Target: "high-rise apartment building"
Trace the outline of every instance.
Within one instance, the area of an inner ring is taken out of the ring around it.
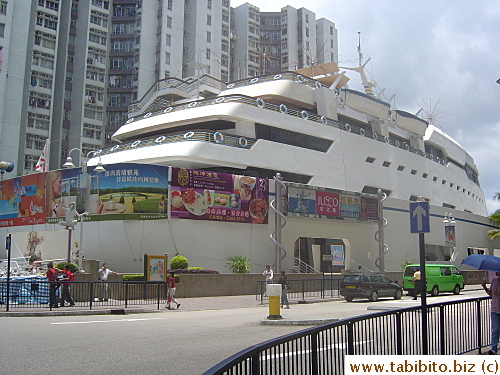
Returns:
[[[120,0],[109,1],[99,0],[0,0],[0,160],[14,161],[17,175],[32,173],[46,140],[50,138],[50,169],[59,168],[72,148],[78,148],[86,155],[109,144],[111,135],[126,121],[129,104],[142,98],[157,82],[169,77],[188,79],[208,74],[224,82],[304,67],[338,60],[337,37],[334,23],[323,18],[317,20],[314,13],[304,8],[298,9],[287,6],[276,12],[263,12],[249,3],[231,9],[229,0],[160,0],[154,1]],[[81,154],[76,151],[70,155],[78,162]]]

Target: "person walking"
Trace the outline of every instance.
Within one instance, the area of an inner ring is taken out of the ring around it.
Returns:
[[[421,293],[421,274],[420,269],[421,268],[417,267],[415,272],[414,273],[412,280],[414,282],[413,299],[414,300],[416,300],[419,293]]]
[[[171,304],[172,302],[176,303],[176,309],[179,309],[181,305],[176,299],[175,296],[176,288],[175,277],[173,272],[170,272],[167,281],[167,287],[168,285],[167,294],[167,303],[166,308],[170,310],[174,310],[175,309],[171,308]]]
[[[287,296],[288,290],[292,290],[288,282],[288,279],[285,273],[285,271],[281,271],[281,275],[278,281],[278,283],[282,285],[281,300],[281,309],[286,303],[286,308],[288,309],[290,308],[288,298]]]
[[[108,282],[107,284],[108,277],[110,274],[114,274],[119,275],[119,273],[112,271],[108,268],[106,263],[104,263],[101,268],[98,272],[98,280],[102,282],[103,282],[100,288],[100,294],[99,301],[108,301],[109,287]]]
[[[500,276],[500,272],[496,272],[495,275],[496,275],[491,282],[490,288],[486,287],[486,282],[482,282],[481,285],[485,291],[491,298],[491,308],[490,312],[491,318],[491,348],[486,354],[492,355],[496,355],[497,353],[500,331],[500,282],[499,278]]]
[[[71,272],[68,264],[67,264],[65,265],[64,266],[64,270],[62,271],[64,275],[62,279],[61,278],[62,284],[62,290],[60,306],[63,307],[65,306],[65,302],[69,303],[70,308],[71,307],[75,305],[75,303],[71,295],[71,288],[70,286],[72,281],[74,281],[75,277],[74,273]]]
[[[49,281],[49,307],[52,308],[57,308],[59,307],[57,303],[57,290],[60,286],[55,282],[58,281],[57,277],[58,273],[60,270],[54,267],[53,262],[48,262],[47,267],[46,276]]]
[[[264,296],[267,296],[267,284],[268,284],[272,283],[273,279],[273,272],[270,266],[271,265],[266,265],[263,274],[265,276],[265,280],[266,284],[265,287]]]

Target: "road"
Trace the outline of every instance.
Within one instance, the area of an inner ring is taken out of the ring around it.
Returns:
[[[275,326],[261,325],[259,321],[268,315],[268,306],[256,304],[252,307],[215,310],[186,311],[182,310],[128,315],[21,317],[0,317],[0,328],[2,343],[0,354],[0,366],[2,374],[34,374],[41,375],[66,372],[72,374],[199,374],[225,358],[247,347],[279,336],[306,328],[302,326]],[[290,310],[281,310],[284,319],[317,318],[344,318],[372,313],[368,308],[401,308],[419,305],[419,301],[413,301],[405,295],[402,300],[385,299],[373,303],[362,301],[346,302],[342,300],[300,305],[293,304]],[[448,294],[427,299],[428,303],[485,296],[484,292],[479,290],[468,290],[457,296]],[[182,305],[189,305],[189,299],[184,299]]]

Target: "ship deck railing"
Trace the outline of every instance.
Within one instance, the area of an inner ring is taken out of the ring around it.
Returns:
[[[384,136],[355,125],[344,123],[304,110],[297,110],[292,108],[288,108],[285,104],[276,104],[267,102],[260,98],[255,98],[243,95],[229,95],[208,99],[196,100],[186,103],[170,106],[160,111],[150,112],[140,116],[130,118],[126,124],[130,123],[154,116],[161,115],[173,112],[192,109],[199,107],[215,105],[219,105],[232,102],[240,103],[280,113],[287,116],[291,116],[318,123],[326,126],[330,126],[380,142],[396,147],[426,158],[442,165],[446,165],[446,160],[412,146],[405,142],[401,142],[397,139],[390,136]],[[250,148],[256,140],[250,140],[244,137],[240,137],[216,131],[209,135],[190,132],[175,134],[167,134],[148,140],[138,140],[126,144],[116,145],[108,149],[101,150],[98,152],[102,155],[134,148],[156,145],[167,142],[192,141],[198,141],[202,140],[214,143],[245,148]]]

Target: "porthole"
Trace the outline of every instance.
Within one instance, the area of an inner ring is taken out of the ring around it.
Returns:
[[[281,104],[279,108],[281,113],[286,114],[287,114],[287,109],[286,105],[282,104]]]
[[[165,136],[161,136],[157,138],[156,138],[155,142],[160,143],[165,141],[166,139],[166,137]]]
[[[282,77],[282,75],[280,74],[278,74],[274,76],[274,78],[275,80],[283,78]]]
[[[189,102],[188,108],[192,108],[196,107],[198,103],[196,102],[191,102],[190,104]]]
[[[131,147],[136,147],[142,142],[139,140],[135,141],[131,144]]]
[[[405,144],[405,150],[409,151],[409,145],[407,144]]]
[[[309,116],[307,112],[308,111],[303,110],[301,113],[302,118],[306,120],[307,120]]]
[[[220,97],[216,99],[215,102],[219,104],[224,102],[225,101],[225,97]]]
[[[213,136],[214,141],[219,144],[223,142],[224,141],[224,137],[222,133],[218,132],[215,132]]]
[[[322,85],[318,80],[315,84],[316,88],[321,88],[322,86]]]
[[[191,131],[186,133],[185,132],[184,137],[185,139],[189,139],[193,137],[194,136],[194,132]]]
[[[168,112],[172,111],[172,107],[168,107],[162,112],[166,113],[170,113]]]
[[[234,83],[230,83],[232,84],[228,84],[227,87],[226,85],[227,89],[230,89],[234,87]]]
[[[150,112],[146,114],[145,113],[144,118],[147,118],[151,116],[153,114]]]
[[[130,119],[126,121],[126,124],[128,124],[132,122],[133,120],[134,122],[134,118],[130,118]]]
[[[248,143],[247,139],[245,137],[241,137],[238,139],[238,143],[240,147],[247,147]]]
[[[327,125],[328,121],[328,120],[325,116],[321,116],[321,120],[320,118],[322,124]]]
[[[296,78],[296,81],[300,83],[302,83],[304,80],[305,79],[301,76],[299,74]]]
[[[254,83],[258,82],[258,78],[254,78],[249,82],[253,84]]]
[[[372,138],[375,140],[379,139],[378,138],[378,136],[376,132],[373,132],[372,134]]]
[[[264,102],[261,98],[258,98],[256,101],[257,106],[261,108],[263,108],[265,103]]]
[[[120,146],[121,145],[116,145],[112,147],[110,151],[113,152],[117,150]]]
[[[400,143],[397,139],[395,142],[396,147],[400,148],[398,147],[400,147]]]
[[[386,136],[383,137],[383,138],[385,142],[385,143],[389,144],[390,142],[389,138]]]
[[[365,136],[365,130],[361,128],[360,127],[359,133],[361,136]]]
[[[349,124],[345,124],[345,128],[349,133],[352,129],[351,126]]]

